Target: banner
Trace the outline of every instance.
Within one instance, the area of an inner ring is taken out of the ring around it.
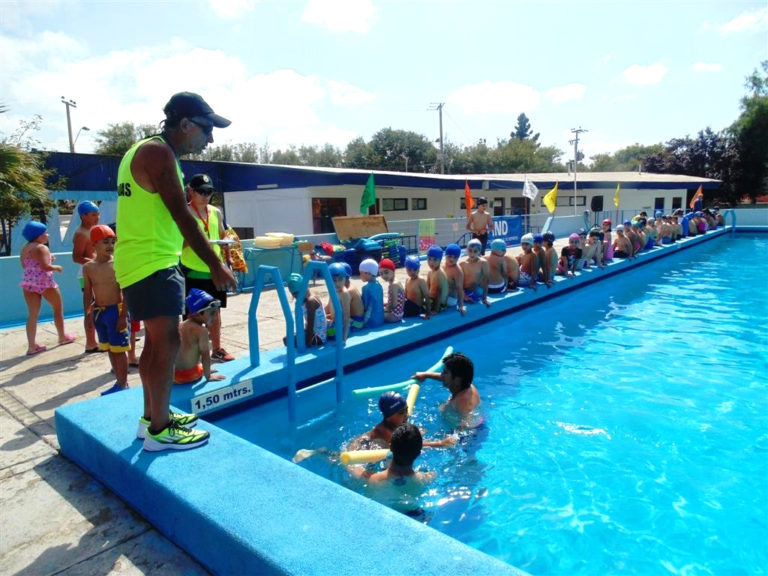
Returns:
[[[508,245],[515,246],[519,245],[522,236],[523,220],[523,216],[518,215],[514,216],[498,216],[493,218],[494,227],[492,233],[492,239],[500,238],[504,240]]]
[[[418,232],[419,236],[419,253],[426,253],[429,247],[436,244],[435,223],[435,219],[423,219],[419,221],[419,228]]]

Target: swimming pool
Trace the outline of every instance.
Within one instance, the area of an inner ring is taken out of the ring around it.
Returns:
[[[758,573],[768,564],[768,487],[768,422],[765,393],[768,370],[768,337],[764,332],[768,310],[760,279],[768,251],[768,236],[747,234],[717,240],[601,282],[598,287],[573,293],[460,334],[456,340],[438,342],[349,376],[360,386],[399,381],[433,363],[449,343],[476,360],[476,382],[483,398],[488,433],[451,451],[426,451],[420,460],[423,468],[436,470],[440,478],[420,502],[430,526],[491,555],[536,574],[601,574],[614,572],[707,574]],[[373,401],[348,400],[335,412],[293,432],[275,433],[276,421],[285,422],[268,405],[217,420],[215,424],[289,459],[298,448],[334,447],[374,425],[378,414]],[[436,409],[446,395],[435,382],[423,387],[414,420],[434,437],[449,431]],[[349,480],[343,470],[319,457],[301,463],[316,473],[365,494],[361,484]]]

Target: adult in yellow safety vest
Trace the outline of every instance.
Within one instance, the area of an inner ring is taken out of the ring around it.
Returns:
[[[146,336],[139,369],[144,395],[143,413],[139,420],[137,436],[144,439],[144,449],[151,451],[194,448],[206,444],[209,433],[191,429],[197,422],[197,415],[170,413],[170,398],[174,363],[180,343],[179,318],[184,309],[184,278],[179,268],[179,260],[184,240],[209,267],[214,285],[221,291],[235,285],[234,277],[212,248],[186,204],[183,177],[178,157],[192,153],[200,153],[213,139],[213,127],[224,128],[231,122],[214,113],[212,108],[196,93],[183,92],[173,95],[164,108],[165,117],[160,134],[139,141],[130,148],[121,161],[117,177],[117,229],[120,235],[114,253],[114,269],[132,320],[144,321]]]
[[[209,203],[215,191],[212,180],[207,174],[197,174],[188,180],[187,189],[189,201],[188,205],[201,230],[211,243],[214,252],[231,267],[228,248],[215,243],[225,238],[225,231],[222,212],[216,207]],[[188,243],[184,242],[181,258],[182,270],[185,277],[185,285],[187,296],[192,288],[197,288],[210,294],[220,302],[220,307],[225,308],[227,301],[227,290],[217,290],[212,280],[212,275],[208,266],[194,251]],[[217,307],[210,326],[208,328],[212,346],[211,359],[222,362],[227,362],[235,359],[221,346],[221,313]]]

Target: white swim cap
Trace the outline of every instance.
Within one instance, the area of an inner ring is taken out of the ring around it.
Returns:
[[[530,245],[534,244],[533,243],[533,236],[531,233],[527,233],[522,236],[521,240],[521,244],[527,243]]]
[[[365,259],[360,263],[359,267],[359,271],[368,273],[374,276],[378,276],[378,264],[375,260],[371,259]]]

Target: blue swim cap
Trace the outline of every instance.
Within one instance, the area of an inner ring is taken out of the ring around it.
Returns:
[[[328,268],[330,273],[332,277],[340,276],[345,278],[348,277],[346,270],[342,263],[331,263]]]
[[[420,269],[420,260],[418,256],[414,255],[411,255],[406,257],[405,264],[405,269],[418,270]]]
[[[211,308],[217,308],[220,306],[220,302],[216,300],[208,293],[202,290],[195,288],[191,288],[186,299],[186,305],[189,314],[194,314],[202,312]]]
[[[98,206],[94,203],[90,201],[84,201],[78,204],[77,209],[79,216],[81,217],[87,214],[95,212],[99,212]]]
[[[632,221],[630,220],[625,220],[623,223],[624,227],[633,225],[632,224]]]
[[[555,236],[553,232],[547,231],[549,232],[545,232],[542,236],[544,241],[548,241],[554,243],[555,240]]]
[[[460,257],[461,253],[461,249],[459,245],[455,244],[450,244],[446,247],[445,251],[445,255],[448,256]]]
[[[533,242],[541,244],[543,241],[543,236],[540,234],[535,234],[533,237]]]
[[[47,226],[41,222],[35,221],[29,221],[25,226],[22,231],[22,235],[27,241],[31,242],[43,234],[47,231]]]
[[[428,248],[427,254],[428,258],[433,258],[441,260],[443,256],[443,249],[436,245],[433,245]]]
[[[407,408],[406,400],[398,393],[393,391],[389,391],[382,394],[379,399],[378,404],[379,408],[382,413],[384,419],[385,419],[395,414],[405,408]]]
[[[655,216],[656,218],[664,216],[663,215],[663,211],[661,210],[656,210],[655,212]]]
[[[344,268],[346,275],[347,278],[350,278],[352,275],[352,268],[350,264],[346,262],[341,263]]]
[[[303,278],[301,274],[295,273],[290,274],[290,275],[286,285],[289,291],[293,294],[297,294],[301,285]]]
[[[499,238],[495,238],[491,243],[491,249],[492,251],[497,250],[506,251],[507,246],[504,240]]]

